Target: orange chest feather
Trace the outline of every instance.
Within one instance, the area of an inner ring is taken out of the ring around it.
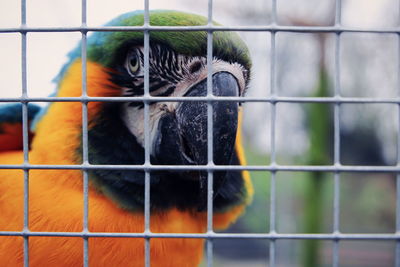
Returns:
[[[83,200],[82,183],[77,181],[76,188],[68,187],[61,188],[55,179],[75,179],[81,182],[82,178],[80,171],[38,170],[31,170],[30,174],[29,189],[29,227],[30,231],[71,232],[81,232],[83,228]],[[89,191],[89,231],[93,232],[130,233],[144,233],[144,221],[143,214],[124,211],[94,190]],[[82,266],[83,252],[83,239],[78,237],[29,237],[31,266]],[[144,240],[139,238],[89,238],[89,258],[91,266],[143,266],[144,258]],[[18,170],[0,170],[0,208],[0,231],[21,231],[23,227],[23,172]],[[201,261],[203,244],[201,239],[171,239],[153,238],[151,242],[151,260],[155,266],[195,266]],[[200,233],[205,231],[205,214],[196,214],[174,210],[162,213],[155,213],[151,215],[151,231],[163,233]],[[0,261],[2,266],[23,266],[22,237],[0,237]],[[21,156],[14,153],[0,154],[0,161],[5,156],[17,158]]]
[[[31,170],[29,177],[29,230],[34,231],[67,232],[81,232],[83,228],[83,202],[82,175],[80,171],[72,170]],[[119,208],[107,198],[93,190],[89,190],[89,231],[93,232],[130,233],[142,233],[144,229],[144,219],[142,213],[134,213],[125,211]],[[82,266],[83,252],[83,239],[79,237],[29,237],[30,266]],[[143,266],[144,258],[144,240],[140,238],[89,238],[89,260],[91,266]],[[195,238],[151,238],[151,261],[153,266],[197,266],[202,260],[204,240]],[[0,231],[21,231],[23,227],[23,172],[19,170],[0,170]],[[206,217],[205,213],[184,212],[173,209],[166,212],[151,214],[150,231],[157,233],[204,233],[206,229]],[[19,237],[0,237],[0,261],[3,266],[22,266],[23,258],[23,239]],[[239,206],[226,213],[214,215],[214,225],[218,228],[225,227],[230,223],[242,212],[243,208]],[[0,153],[0,162],[7,164],[20,164],[22,160],[22,152]],[[75,183],[60,184],[60,180],[74,180]]]

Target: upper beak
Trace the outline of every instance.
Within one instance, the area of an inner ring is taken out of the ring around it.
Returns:
[[[177,108],[175,113],[168,113],[161,117],[158,128],[158,134],[153,145],[156,159],[158,163],[172,165],[206,165],[208,162],[208,142],[211,142],[208,137],[207,117],[208,107],[207,102],[201,101],[186,101],[178,104]],[[212,132],[213,154],[213,162],[218,165],[229,165],[234,151],[234,147],[238,123],[238,103],[235,101],[214,101],[212,105],[213,116],[212,121],[213,128]],[[214,96],[239,96],[239,86],[235,77],[231,74],[227,72],[217,72],[212,77],[212,88]],[[181,177],[184,179],[199,179],[200,185],[200,192],[203,199],[199,201],[199,206],[205,205],[205,199],[207,171],[199,172],[182,172]],[[207,96],[207,80],[205,79],[191,87],[185,95],[189,97],[203,96]],[[224,181],[226,175],[226,171],[219,171],[214,173],[214,189],[217,189]]]

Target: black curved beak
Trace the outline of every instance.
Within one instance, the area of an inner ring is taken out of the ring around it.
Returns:
[[[156,159],[159,164],[178,165],[205,165],[208,163],[207,102],[199,101],[186,101],[180,103],[177,108],[175,113],[166,113],[160,120],[158,128],[158,134],[153,145]],[[234,101],[217,101],[212,103],[213,111],[213,160],[216,165],[230,165],[234,147],[238,123],[238,103]],[[231,74],[227,72],[218,72],[212,76],[213,95],[218,96],[239,96],[239,86],[235,77]],[[206,205],[207,175],[206,171],[198,172],[181,172],[181,179],[190,179],[199,181],[200,191],[199,209]],[[195,85],[187,92],[185,96],[195,97],[207,95],[207,81],[206,79]],[[223,170],[214,173],[214,192],[223,184],[226,174]]]

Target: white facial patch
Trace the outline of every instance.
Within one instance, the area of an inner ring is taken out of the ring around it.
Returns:
[[[226,72],[230,73],[237,79],[240,91],[238,95],[243,95],[245,90],[246,84],[245,86],[244,68],[240,64],[236,63],[230,63],[214,58],[212,65],[212,75],[219,72]],[[204,61],[204,66],[197,72],[193,74],[188,75],[181,81],[176,85],[176,89],[173,96],[183,96],[186,92],[190,90],[190,88],[201,81],[206,79],[208,74],[208,70]]]
[[[175,88],[170,96],[177,97],[182,97],[195,85],[207,78],[208,71],[206,65],[206,58],[195,57],[185,61],[182,55],[182,59],[178,58],[178,59],[182,64],[181,72],[185,74],[181,80],[175,84]],[[144,147],[145,140],[144,129],[144,106],[133,106],[128,103],[124,103],[122,109],[122,119],[129,130],[136,138],[138,143]],[[155,141],[157,131],[160,118],[167,112],[175,112],[180,102],[158,102],[149,105],[149,120],[148,124],[149,134],[149,142],[150,154],[154,156],[154,150],[153,146]],[[212,74],[219,72],[227,72],[232,74],[237,79],[240,91],[238,95],[243,95],[245,88],[244,68],[239,63],[229,63],[218,59],[214,59],[212,65]],[[129,88],[122,88],[123,90],[122,95],[126,94],[126,92],[130,90]],[[157,91],[163,90],[165,89],[161,88],[155,92],[151,92],[151,95],[157,95]],[[196,71],[189,71],[193,68],[193,64],[196,64]]]
[[[124,103],[122,110],[122,118],[130,132],[136,137],[138,143],[144,147],[145,147],[145,143],[144,124],[144,107],[140,108],[136,106],[129,106],[129,103]],[[164,114],[169,110],[175,110],[175,106],[172,106],[173,103],[169,102],[159,102],[149,106],[149,120],[148,124],[149,132],[149,145],[151,149],[150,154],[153,154],[153,148],[152,148],[155,139],[159,121],[163,114]]]

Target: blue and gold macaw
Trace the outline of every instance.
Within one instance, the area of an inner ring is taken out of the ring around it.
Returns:
[[[203,31],[150,31],[149,88],[151,96],[166,97],[186,97],[207,96],[207,34]],[[121,97],[142,96],[144,92],[144,55],[143,32],[125,31],[121,32],[96,32],[87,39],[87,93],[93,97]],[[149,103],[149,138],[151,163],[157,165],[207,165],[207,103],[199,101],[179,102],[158,101]],[[88,102],[88,149],[89,163],[99,165],[140,165],[144,163],[144,105],[142,101],[127,100],[122,102]],[[204,233],[206,229],[207,172],[182,170],[151,171],[151,205],[150,230],[155,233]],[[115,232],[140,233],[144,231],[144,170],[114,170],[101,168],[89,171],[89,214],[88,228],[90,232]],[[83,181],[81,170],[59,170],[31,169],[29,173],[29,231],[81,232],[83,228]],[[30,120],[34,117],[34,134],[29,155],[30,164],[51,164],[74,165],[82,163],[82,104],[78,102],[54,102],[40,112],[32,105],[28,110]],[[214,32],[213,39],[212,82],[214,96],[243,96],[249,81],[251,63],[247,47],[236,34],[229,32]],[[224,229],[237,219],[251,199],[253,191],[248,173],[236,171],[216,171],[214,175],[214,229]],[[244,163],[240,132],[240,107],[236,101],[213,102],[213,158],[216,165],[238,165]],[[82,237],[42,236],[29,236],[29,260],[31,266],[83,266],[83,241]],[[89,266],[144,266],[144,239],[138,238],[89,237]],[[204,240],[197,238],[151,238],[151,266],[197,266],[202,260]],[[23,231],[23,170],[0,170],[0,231]],[[20,105],[0,108],[0,164],[21,164],[23,160],[20,132],[22,114],[10,110],[21,110]],[[70,59],[58,77],[57,97],[81,97],[82,67],[79,47],[70,54]],[[173,11],[150,11],[150,25],[189,26],[206,24],[207,20],[201,16]],[[23,238],[18,236],[0,236],[0,266],[23,266]],[[107,25],[143,26],[143,11],[136,11],[119,17]],[[15,129],[7,134],[6,129]]]

